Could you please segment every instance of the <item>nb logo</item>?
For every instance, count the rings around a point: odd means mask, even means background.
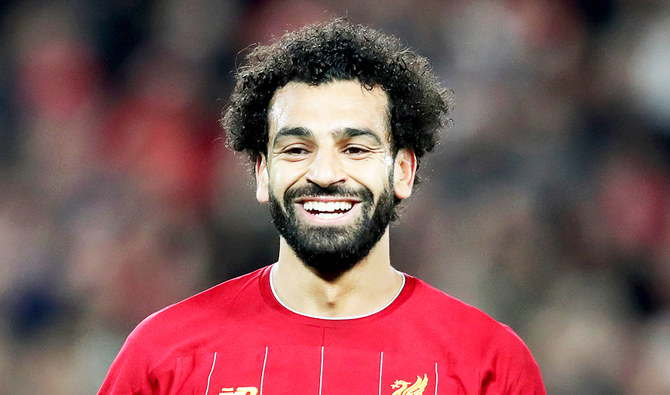
[[[234,387],[227,388],[223,387],[219,395],[257,395],[259,390],[255,387],[238,387],[234,388]]]

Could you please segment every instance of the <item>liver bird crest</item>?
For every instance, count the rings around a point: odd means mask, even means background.
[[[392,389],[396,389],[395,390],[392,395],[422,395],[428,383],[428,379],[426,374],[424,374],[424,377],[417,376],[417,380],[413,383],[402,380],[396,380],[392,386],[391,384]]]

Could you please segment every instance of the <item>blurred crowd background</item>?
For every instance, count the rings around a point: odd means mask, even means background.
[[[441,81],[455,92],[454,124],[420,170],[425,180],[406,204],[403,219],[391,229],[394,265],[483,310],[516,330],[535,354],[550,394],[669,394],[670,386],[670,2],[661,0],[398,0],[394,1],[320,0],[7,1],[0,2],[0,394],[94,394],[127,334],[141,319],[156,310],[224,280],[274,262],[279,244],[265,208],[256,202],[247,158],[228,151],[217,120],[231,90],[233,70],[251,46],[307,23],[342,15],[399,36],[406,44],[431,59]]]

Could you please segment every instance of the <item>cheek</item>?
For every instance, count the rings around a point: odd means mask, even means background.
[[[282,198],[285,191],[300,181],[305,175],[307,167],[305,164],[297,163],[293,163],[287,164],[283,163],[274,165],[269,174],[269,181],[270,189],[273,190],[277,198]]]
[[[350,177],[358,183],[371,191],[377,199],[381,193],[383,191],[390,186],[393,170],[393,161],[391,158],[390,162],[383,158],[371,159],[371,161],[365,164],[359,163],[351,164],[348,170]]]

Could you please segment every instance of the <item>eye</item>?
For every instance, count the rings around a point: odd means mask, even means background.
[[[370,150],[364,147],[360,146],[347,146],[343,151],[344,153],[348,155],[357,156],[364,155],[370,152]]]
[[[299,146],[291,146],[289,147],[288,147],[282,151],[283,153],[292,156],[296,156],[305,155],[309,153],[309,152],[305,147]]]

